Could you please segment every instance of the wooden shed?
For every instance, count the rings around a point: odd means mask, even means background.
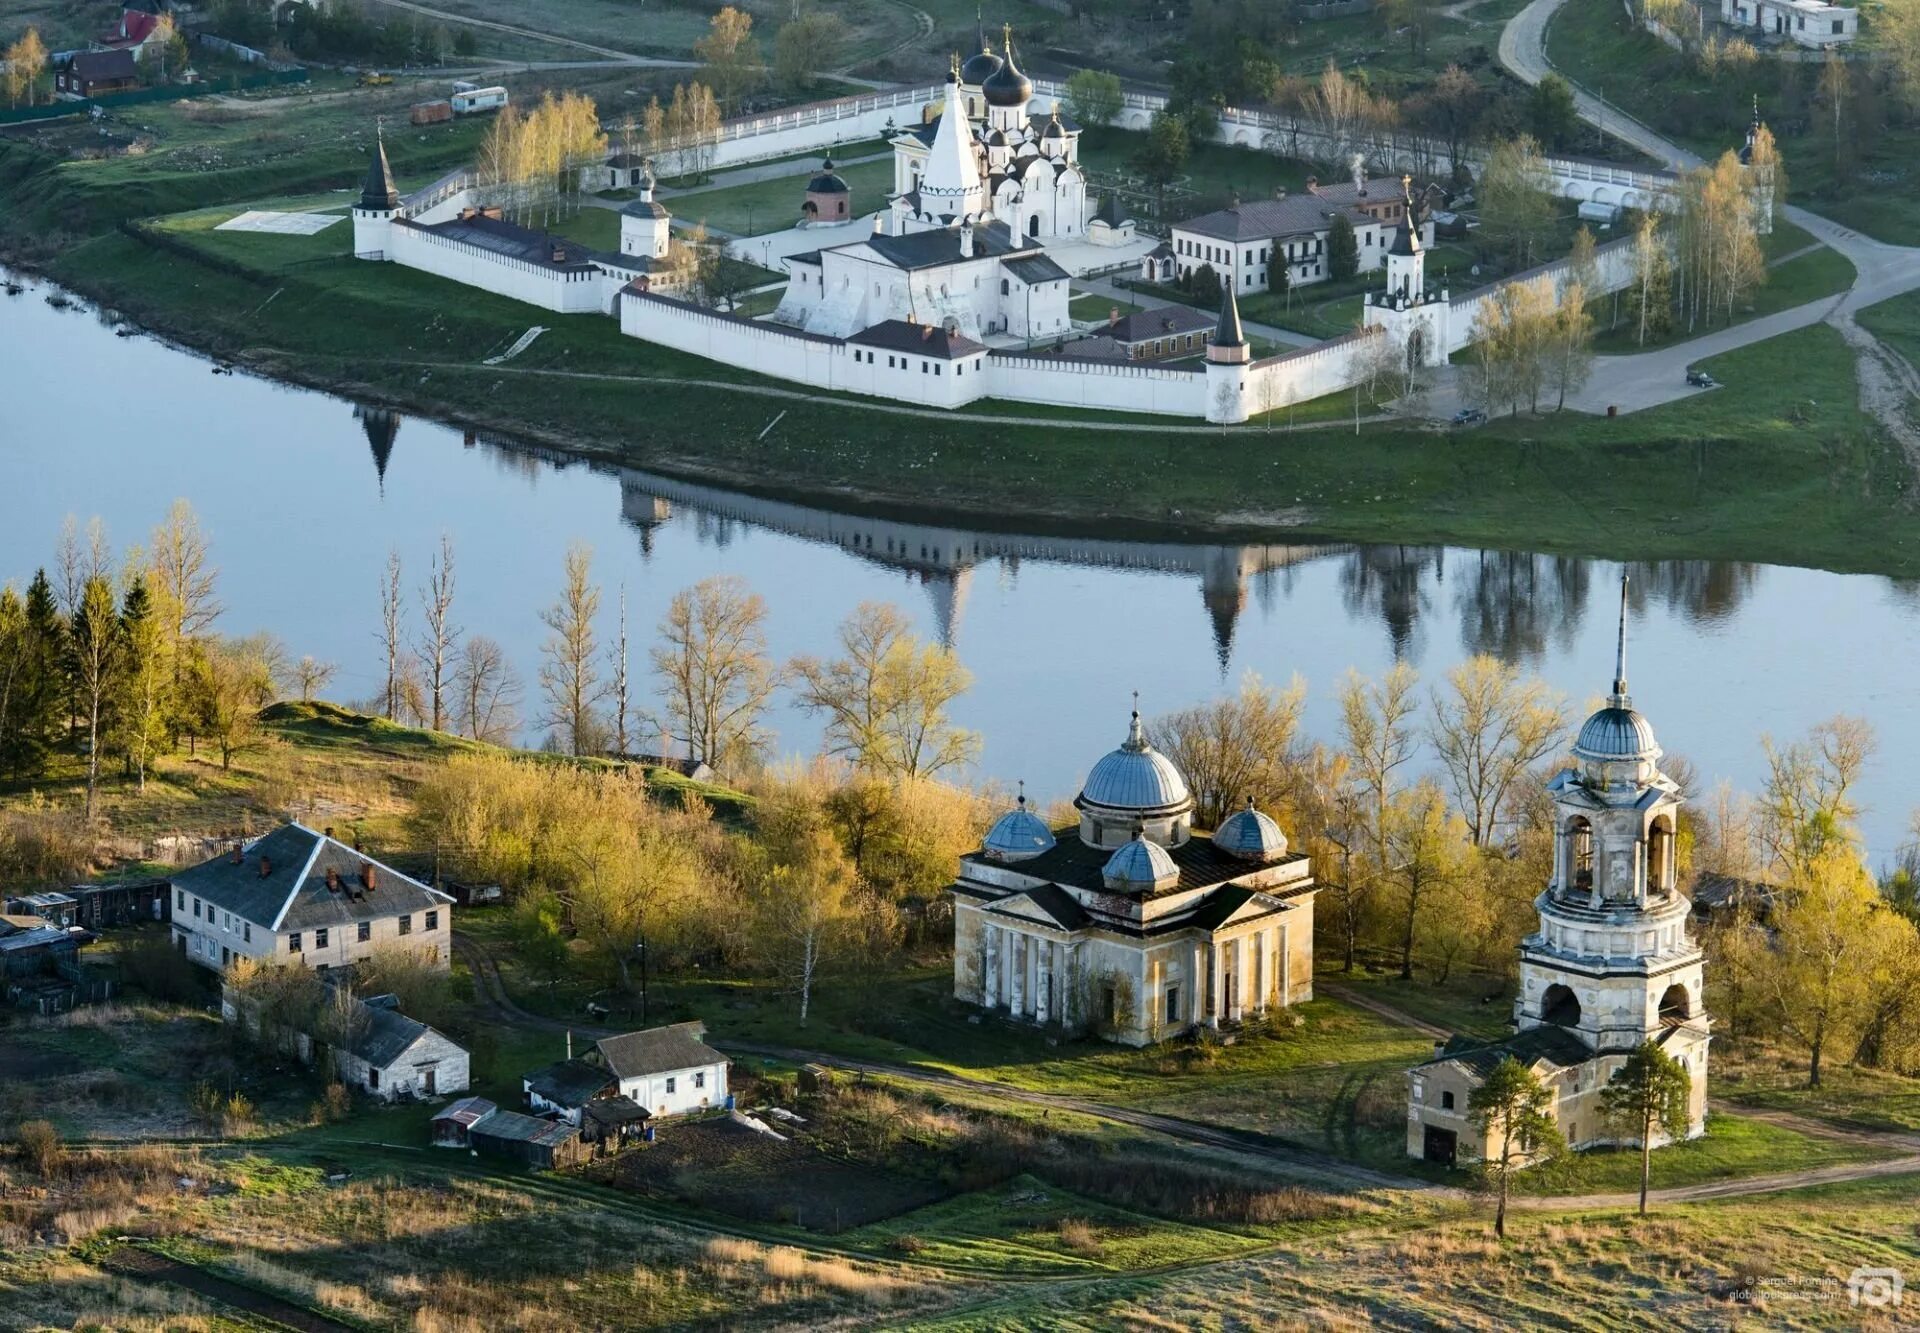
[[[469,1145],[479,1153],[516,1160],[539,1169],[553,1169],[575,1165],[586,1159],[587,1151],[576,1128],[563,1122],[551,1121],[502,1110],[498,1111],[471,1126],[468,1132]]]
[[[470,1131],[475,1125],[497,1112],[496,1104],[486,1099],[477,1097],[466,1097],[453,1102],[435,1114],[431,1122],[431,1141],[435,1147],[470,1147]]]

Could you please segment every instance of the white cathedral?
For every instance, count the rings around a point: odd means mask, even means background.
[[[1071,335],[1069,272],[1045,253],[1046,245],[1090,240],[1085,173],[1078,163],[1079,130],[1054,106],[1044,115],[1032,110],[1033,84],[1016,66],[1009,29],[1003,56],[986,49],[953,64],[938,115],[894,138],[895,193],[868,238],[788,257],[789,283],[774,319],[825,337],[846,338],[889,321],[943,329],[976,340],[992,334],[1027,340]]]
[[[1490,1138],[1468,1119],[1468,1096],[1501,1060],[1510,1056],[1529,1068],[1553,1093],[1553,1115],[1569,1146],[1575,1149],[1634,1141],[1602,1115],[1601,1092],[1632,1049],[1651,1039],[1684,1068],[1690,1080],[1687,1138],[1705,1133],[1710,1025],[1703,998],[1703,951],[1687,932],[1691,902],[1677,888],[1676,829],[1681,797],[1677,784],[1658,769],[1661,751],[1649,721],[1631,705],[1625,673],[1626,584],[1623,577],[1620,640],[1612,691],[1605,705],[1585,721],[1571,750],[1575,764],[1550,780],[1556,830],[1553,878],[1535,902],[1541,926],[1521,942],[1515,1036],[1496,1044],[1455,1039],[1409,1075],[1408,1155],[1449,1165],[1487,1157]]]

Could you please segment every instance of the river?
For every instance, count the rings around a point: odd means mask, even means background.
[[[924,634],[949,640],[976,678],[956,713],[985,740],[978,776],[1027,785],[1041,800],[1072,795],[1087,765],[1123,738],[1132,691],[1152,715],[1231,689],[1246,671],[1309,683],[1308,732],[1333,737],[1335,682],[1350,667],[1374,674],[1402,656],[1432,682],[1467,654],[1487,650],[1539,674],[1580,708],[1596,700],[1611,679],[1617,563],[1433,547],[1240,546],[1017,535],[860,517],[756,498],[478,440],[430,421],[394,418],[330,396],[241,375],[211,375],[208,362],[145,337],[117,337],[110,321],[87,308],[53,309],[40,287],[0,302],[0,438],[13,461],[0,494],[0,577],[23,582],[52,558],[63,518],[100,516],[116,549],[145,539],[175,496],[190,500],[212,540],[226,632],[272,631],[290,650],[340,664],[331,697],[368,700],[380,682],[379,585],[389,549],[399,550],[411,590],[444,532],[457,552],[456,623],[504,643],[524,682],[532,715],[542,609],[555,599],[568,544],[588,543],[608,611],[624,588],[642,690],[649,634],[674,592],[710,574],[738,574],[767,599],[773,652],[830,654],[836,622],[864,599],[891,600],[909,611]],[[1920,589],[1885,578],[1725,561],[1634,564],[1628,657],[1634,695],[1668,750],[1693,762],[1701,795],[1722,779],[1751,791],[1763,779],[1762,733],[1790,739],[1836,711],[1867,716],[1881,742],[1861,792],[1869,853],[1883,865],[1905,841],[1917,792],[1900,757],[1920,743],[1920,700],[1910,666],[1920,654]],[[819,726],[783,701],[772,718],[782,754],[811,753]]]

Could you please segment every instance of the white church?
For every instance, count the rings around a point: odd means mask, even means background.
[[[1540,928],[1522,941],[1514,1036],[1497,1044],[1456,1039],[1409,1073],[1408,1156],[1450,1165],[1486,1158],[1490,1138],[1468,1118],[1469,1096],[1500,1061],[1511,1056],[1530,1069],[1554,1094],[1552,1113],[1569,1146],[1576,1149],[1635,1141],[1603,1116],[1601,1093],[1633,1048],[1652,1040],[1685,1068],[1690,1084],[1687,1138],[1705,1133],[1710,1023],[1703,1000],[1703,951],[1687,932],[1691,903],[1677,888],[1676,832],[1681,796],[1677,784],[1658,769],[1662,753],[1648,719],[1632,706],[1625,674],[1626,584],[1623,576],[1620,645],[1610,697],[1582,726],[1572,750],[1574,764],[1549,781],[1557,830],[1552,880],[1536,900]]]

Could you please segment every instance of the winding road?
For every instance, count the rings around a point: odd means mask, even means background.
[[[714,1039],[712,1045],[732,1054],[769,1058],[795,1064],[814,1063],[957,1091],[988,1092],[1012,1101],[1079,1114],[1157,1133],[1182,1142],[1257,1158],[1328,1189],[1395,1191],[1463,1201],[1479,1198],[1469,1191],[1366,1168],[1276,1136],[1062,1094],[1040,1092],[909,1064],[863,1059],[785,1046]],[[1721,1105],[1721,1113],[1747,1115],[1824,1137],[1901,1151],[1898,1156],[1650,1191],[1649,1204],[1666,1204],[1755,1195],[1920,1172],[1920,1136],[1869,1133],[1778,1112],[1751,1112]],[[454,933],[454,954],[470,968],[475,1000],[501,1022],[524,1028],[596,1038],[614,1034],[620,1029],[568,1022],[528,1012],[510,997],[490,953],[469,935]],[[1637,1192],[1513,1198],[1509,1208],[1533,1211],[1608,1209],[1637,1206]],[[1320,989],[1430,1037],[1447,1035],[1444,1030],[1382,1002],[1333,984]]]
[[[1920,249],[1879,242],[1800,206],[1785,205],[1780,214],[1853,262],[1857,279],[1846,292],[1653,352],[1595,359],[1589,383],[1568,404],[1587,411],[1604,411],[1609,404],[1627,412],[1700,392],[1684,386],[1685,370],[1694,362],[1822,322],[1832,325],[1855,353],[1861,409],[1876,419],[1902,447],[1916,475],[1920,475],[1920,431],[1909,411],[1910,398],[1920,394],[1920,370],[1857,323],[1854,315],[1862,308],[1920,288]],[[1670,140],[1568,78],[1579,117],[1674,170],[1685,171],[1703,164],[1700,155]],[[1546,46],[1549,24],[1569,0],[1533,0],[1503,28],[1497,52],[1502,65],[1522,81],[1535,85],[1554,70]]]

